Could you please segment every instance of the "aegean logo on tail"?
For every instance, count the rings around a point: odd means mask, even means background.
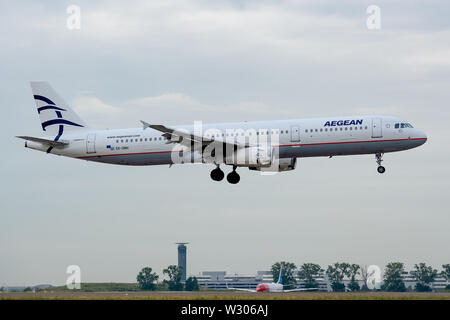
[[[55,110],[58,119],[55,119],[47,121],[42,123],[42,127],[45,132],[46,130],[47,125],[48,126],[57,124],[62,125],[68,125],[80,127],[84,127],[82,125],[63,119],[63,117],[61,111],[68,111],[64,109],[56,106],[56,105],[53,101],[46,97],[39,95],[34,95],[34,99],[46,102],[48,105],[38,108],[38,112],[40,115],[41,111],[48,110]],[[62,126],[60,126],[61,135],[63,130]]]
[[[326,121],[324,125],[325,127],[328,126],[339,126],[356,125],[362,125],[363,121],[362,119],[358,120],[346,120],[330,121]]]

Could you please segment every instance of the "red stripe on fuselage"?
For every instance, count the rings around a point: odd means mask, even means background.
[[[304,144],[300,144],[282,145],[277,146],[279,147],[300,146],[305,146],[324,145],[341,144],[358,143],[362,143],[381,142],[387,142],[406,141],[423,140],[427,140],[427,138],[411,138],[409,139],[398,139],[382,140],[378,140],[358,141],[354,141],[334,142],[318,143]]]

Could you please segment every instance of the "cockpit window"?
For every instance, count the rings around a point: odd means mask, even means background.
[[[407,123],[396,123],[395,126],[396,129],[401,128],[413,128],[413,126],[411,124]]]

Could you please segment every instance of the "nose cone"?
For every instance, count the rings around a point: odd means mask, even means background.
[[[264,284],[259,284],[256,289],[257,292],[262,292],[267,290],[269,288]]]
[[[416,140],[418,143],[418,145],[420,145],[424,144],[427,140],[428,139],[426,133],[420,130],[417,130],[417,133]]]
[[[421,138],[422,138],[424,143],[427,141],[427,136],[425,132],[421,131],[420,130]]]

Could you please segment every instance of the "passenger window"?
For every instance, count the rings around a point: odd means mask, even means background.
[[[123,143],[123,139],[122,138],[121,143]]]
[[[119,143],[119,140],[116,140],[116,143]]]
[[[345,128],[346,132],[348,129],[346,126]]]

